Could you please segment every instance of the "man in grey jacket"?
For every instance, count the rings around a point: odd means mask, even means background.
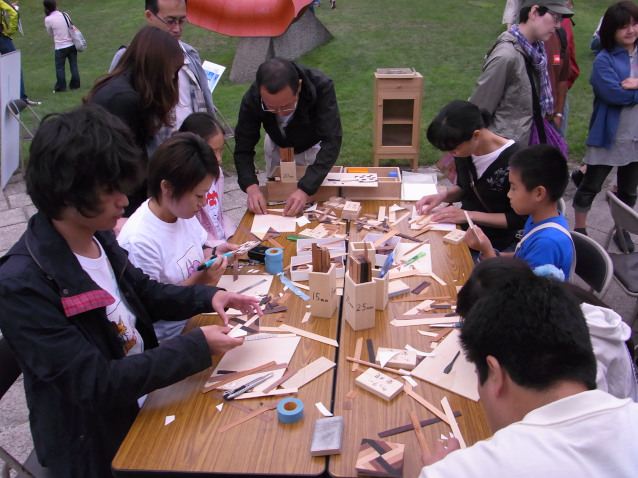
[[[541,111],[541,115],[553,114],[553,104],[547,71],[547,60],[543,42],[549,39],[560,26],[563,16],[568,17],[574,13],[565,7],[564,0],[525,0],[520,12],[520,23],[500,35],[495,44],[485,57],[482,73],[477,81],[476,87],[469,101],[490,112],[492,119],[489,129],[500,136],[517,141],[526,146],[529,142],[534,113],[533,93],[528,68],[534,81],[537,98],[537,106]]]
[[[157,145],[173,131],[177,130],[188,115],[195,112],[206,111],[215,117],[212,95],[208,88],[207,78],[202,66],[202,62],[195,48],[181,41],[181,37],[184,26],[187,22],[186,11],[186,0],[145,0],[145,16],[148,23],[170,34],[178,41],[184,52],[184,65],[179,72],[179,101],[175,109],[175,115],[173,127],[167,132],[164,127],[159,133],[162,137],[157,141]],[[113,70],[126,48],[120,48],[112,60],[110,71]]]

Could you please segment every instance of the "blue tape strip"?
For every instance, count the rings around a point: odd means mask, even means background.
[[[285,276],[285,273],[280,273],[279,277],[282,283],[286,286],[294,293],[298,296],[305,301],[307,301],[311,298],[293,284],[292,281]]]

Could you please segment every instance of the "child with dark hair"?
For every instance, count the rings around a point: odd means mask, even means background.
[[[211,187],[207,194],[204,206],[197,212],[196,216],[200,223],[207,233],[206,246],[213,247],[229,240],[235,232],[236,226],[233,222],[223,211],[224,178],[221,166],[223,149],[225,144],[223,127],[213,116],[206,112],[197,112],[190,115],[185,119],[180,128],[179,132],[191,132],[201,137],[212,149],[220,166],[218,179],[213,182]]]
[[[27,190],[39,211],[30,219],[26,232],[0,261],[0,327],[23,372],[33,440],[40,463],[51,471],[51,476],[78,478],[111,476],[111,461],[139,411],[137,399],[154,390],[170,385],[211,366],[211,354],[220,354],[242,344],[242,340],[226,336],[230,327],[208,326],[197,328],[159,346],[152,324],[160,317],[183,320],[194,315],[215,310],[227,322],[225,307],[237,308],[246,313],[260,313],[257,300],[201,284],[187,287],[170,286],[151,279],[128,261],[126,252],[117,244],[112,229],[129,202],[124,191],[136,187],[141,176],[139,163],[140,151],[124,123],[98,105],[86,105],[68,113],[45,117],[31,144],[26,176]]]
[[[561,282],[560,286],[577,298],[588,326],[597,364],[596,380],[597,388],[619,398],[630,398],[634,401],[638,401],[638,387],[629,349],[631,343],[627,343],[632,333],[631,329],[616,312],[594,295],[568,282]],[[480,298],[502,289],[513,280],[534,278],[534,273],[525,261],[517,259],[495,257],[477,264],[467,282],[459,292],[456,312],[463,317],[468,316],[472,307]]]
[[[634,478],[638,465],[638,445],[635,439],[635,431],[638,426],[638,405],[628,398],[620,399],[596,388],[596,363],[588,328],[578,300],[555,281],[530,274],[510,275],[510,280],[482,295],[469,310],[461,325],[461,343],[468,360],[476,366],[479,396],[489,424],[494,432],[492,437],[461,450],[456,438],[447,439],[447,449],[440,441],[434,444],[433,453],[422,454],[424,466],[419,478],[461,478],[475,476],[532,478],[537,477],[612,476],[616,478]]]
[[[487,129],[491,117],[488,112],[467,101],[456,100],[444,106],[427,129],[427,138],[436,148],[454,155],[457,175],[457,184],[435,195],[424,196],[416,204],[417,211],[426,214],[441,204],[461,201],[461,209],[450,205],[433,214],[432,220],[460,224],[467,229],[466,210],[473,222],[482,226],[485,234],[497,249],[513,251],[516,243],[516,233],[524,226],[527,216],[514,212],[507,197],[509,160],[516,151],[520,150],[521,146],[513,141],[499,136]]]
[[[143,203],[124,225],[118,237],[119,244],[129,252],[129,260],[153,279],[170,284],[183,285],[216,283],[227,268],[227,258],[221,257],[205,270],[196,270],[211,253],[203,249],[208,235],[194,216],[204,204],[212,183],[219,177],[220,171],[215,154],[202,138],[192,133],[178,133],[160,145],[150,159],[148,171],[148,190],[150,198]],[[160,342],[181,333],[186,321],[160,320],[153,325]],[[218,255],[237,249],[238,246],[222,242],[215,248]]]
[[[510,188],[508,195],[513,209],[517,214],[529,214],[523,233],[514,253],[505,252],[501,255],[516,257],[525,260],[533,269],[550,263],[561,270],[566,279],[569,278],[573,259],[573,244],[564,215],[558,211],[558,202],[563,194],[568,182],[568,169],[566,160],[556,147],[541,144],[526,148],[514,154],[510,160],[509,178]],[[490,241],[478,226],[466,232],[465,239],[468,246],[481,252],[481,258],[494,257],[502,253],[494,248]]]

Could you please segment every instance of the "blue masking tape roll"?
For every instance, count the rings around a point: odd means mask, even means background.
[[[279,248],[270,248],[266,250],[265,257],[265,264],[266,272],[274,275],[282,272],[283,268],[283,250]]]
[[[299,421],[303,416],[303,404],[300,399],[294,398],[287,398],[280,401],[277,406],[277,412],[279,421],[286,423],[295,423]]]

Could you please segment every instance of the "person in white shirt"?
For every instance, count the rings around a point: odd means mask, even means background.
[[[223,211],[224,178],[222,168],[222,155],[225,144],[223,126],[212,116],[206,112],[196,112],[188,116],[181,125],[179,132],[191,132],[203,138],[212,149],[220,165],[220,171],[219,178],[212,185],[206,196],[205,206],[195,215],[207,233],[206,246],[214,247],[230,239],[236,231],[236,224]]]
[[[617,478],[635,477],[638,469],[638,443],[634,437],[638,426],[638,405],[629,398],[620,399],[596,388],[596,362],[588,328],[577,298],[555,281],[532,274],[512,278],[497,289],[492,289],[476,301],[465,315],[461,327],[461,340],[467,359],[477,367],[478,391],[488,422],[494,433],[493,437],[461,450],[457,438],[447,439],[447,447],[440,441],[435,443],[432,454],[422,454],[424,465],[419,478],[484,476],[489,477],[596,477],[607,476]],[[464,310],[463,298],[462,289],[457,305]],[[498,259],[487,259],[477,267]]]
[[[55,48],[55,57],[56,82],[53,93],[62,92],[67,90],[65,67],[66,60],[68,59],[71,75],[71,80],[69,84],[69,90],[80,89],[80,78],[77,60],[77,51],[75,47],[71,36],[69,32],[69,24],[63,13],[57,10],[57,5],[55,0],[44,0],[43,4],[46,17],[44,21],[47,32],[53,37]]]
[[[178,285],[215,284],[225,271],[228,260],[221,256],[207,269],[198,272],[198,268],[210,255],[210,251],[204,249],[207,234],[194,216],[202,207],[213,182],[219,177],[219,166],[213,152],[203,139],[191,133],[178,133],[161,145],[149,160],[148,175],[148,188],[150,197],[131,216],[125,224],[117,238],[120,245],[129,252],[129,260],[152,278],[160,282]],[[160,341],[179,335],[187,321],[160,320],[154,323],[155,332]],[[218,255],[234,250],[239,246],[223,242],[215,247]]]

